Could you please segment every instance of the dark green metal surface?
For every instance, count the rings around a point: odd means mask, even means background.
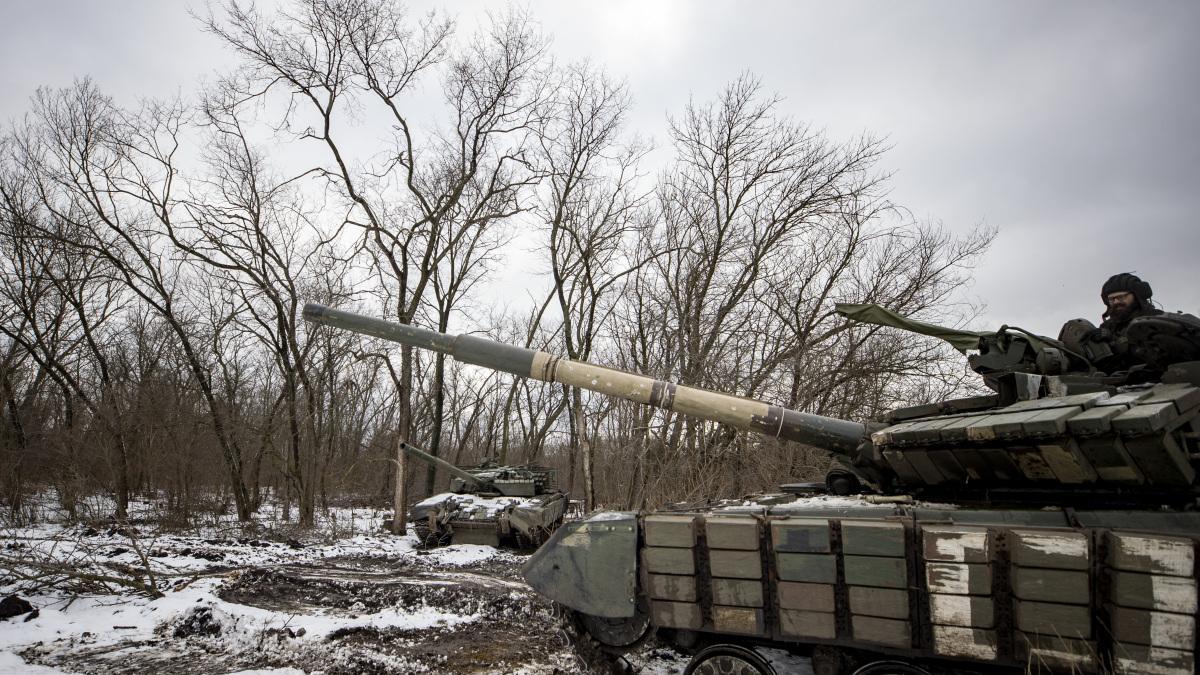
[[[608,618],[628,618],[636,614],[637,576],[637,517],[635,513],[610,513],[586,521],[566,523],[522,567],[523,576],[534,590],[552,600],[589,615]]]

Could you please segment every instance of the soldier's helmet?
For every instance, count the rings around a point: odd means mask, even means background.
[[[1137,300],[1140,308],[1149,308],[1153,292],[1150,284],[1131,273],[1119,273],[1109,278],[1102,286],[1101,295],[1102,301],[1106,301],[1110,294],[1124,291],[1132,293]]]

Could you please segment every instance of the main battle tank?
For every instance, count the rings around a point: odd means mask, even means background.
[[[531,465],[515,466],[499,466],[489,462],[474,468],[464,469],[427,453],[403,441],[399,446],[410,457],[439,466],[451,474],[450,492],[434,495],[412,506],[408,516],[420,541],[425,545],[460,544],[510,545],[519,548],[534,548],[541,545],[562,523],[568,496],[555,488],[555,472],[549,468]]]
[[[994,333],[950,330],[906,319],[874,306],[839,306],[846,316],[936,336],[974,354],[968,360],[993,393],[896,410],[877,423],[839,420],[579,362],[467,335],[451,336],[308,305],[306,319],[358,323],[358,331],[451,355],[458,360],[548,382],[558,382],[828,450],[845,468],[828,483],[846,493],[857,482],[868,495],[774,498],[645,513],[605,512],[565,525],[528,561],[523,572],[533,588],[567,609],[573,628],[594,653],[628,650],[650,634],[694,652],[686,673],[784,673],[801,658],[820,675],[955,672],[1065,672],[1193,673],[1195,669],[1200,501],[1200,320],[1185,314],[1137,318],[1128,333],[1147,365],[1129,373],[1105,374],[1090,367],[1088,356],[1068,344],[1005,327]]]

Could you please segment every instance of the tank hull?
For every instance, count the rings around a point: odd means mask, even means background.
[[[1200,548],[1200,513],[1186,512],[963,509],[916,505],[873,505],[864,500],[816,498],[778,505],[613,515],[612,523],[637,525],[636,547],[631,536],[592,526],[562,531],[526,564],[526,577],[535,589],[585,615],[622,613],[632,622],[644,606],[650,628],[687,644],[732,643],[779,648],[798,654],[853,654],[863,660],[891,658],[957,672],[1000,670],[1023,672],[1034,663],[1043,672],[1127,672],[1194,673],[1197,611],[1197,552]],[[597,567],[595,580],[554,558],[549,549],[569,537],[574,551],[627,551]],[[633,587],[636,601],[612,602],[611,593],[596,601],[577,591],[581,585],[617,589]]]
[[[545,542],[562,523],[567,505],[566,493],[554,491],[527,497],[481,496],[476,494],[446,493],[435,495],[412,506],[408,515],[421,545],[430,546],[465,544],[476,544],[527,549],[536,548]]]

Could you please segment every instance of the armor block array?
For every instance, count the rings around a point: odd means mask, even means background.
[[[1195,671],[1197,592],[1195,555],[1200,539],[1118,529],[956,524],[952,522],[920,522],[910,514],[882,518],[818,517],[690,512],[645,515],[641,522],[641,585],[647,596],[654,626],[782,641],[857,645],[894,653],[1022,666],[1042,671],[1187,674]]]
[[[1020,401],[1005,407],[974,412],[907,420],[872,433],[873,447],[897,475],[901,485],[917,489],[930,486],[953,485],[1011,487],[1061,485],[1099,485],[1174,489],[1190,487],[1197,477],[1189,453],[1196,452],[1197,419],[1200,415],[1200,388],[1185,384],[1160,384],[1113,395],[1101,392]]]

